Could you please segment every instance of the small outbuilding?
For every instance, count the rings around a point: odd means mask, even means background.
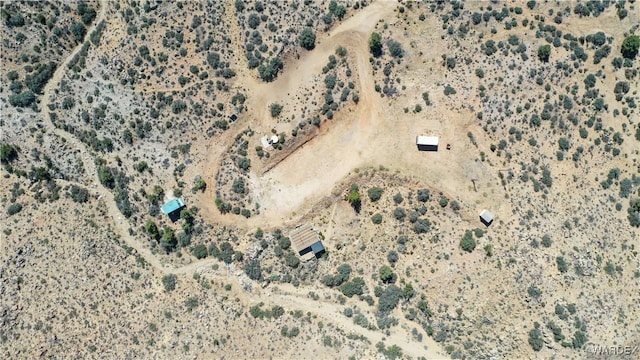
[[[161,211],[170,218],[172,222],[177,221],[180,217],[180,212],[186,205],[182,198],[174,198],[161,206]]]
[[[309,260],[315,257],[316,258],[320,257],[325,251],[324,246],[318,233],[313,228],[310,224],[305,224],[294,229],[290,234],[290,238],[294,249],[303,260]]]
[[[479,218],[480,216],[480,220],[486,227],[490,226],[494,219],[494,215],[490,212],[487,210],[485,209],[480,213]]]
[[[438,151],[439,138],[436,136],[417,136],[416,139],[416,144],[418,148],[419,151]]]

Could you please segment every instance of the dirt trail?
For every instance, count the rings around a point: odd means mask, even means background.
[[[130,246],[154,268],[161,273],[190,274],[196,272],[205,272],[205,276],[217,278],[222,277],[235,283],[232,291],[246,303],[262,302],[272,305],[280,305],[290,309],[298,309],[308,311],[349,332],[365,336],[374,344],[379,341],[400,346],[405,354],[415,357],[442,358],[432,349],[438,349],[437,345],[429,344],[430,339],[426,337],[429,350],[424,349],[424,344],[410,341],[408,336],[397,331],[388,337],[381,333],[362,328],[340,315],[343,305],[308,299],[306,295],[312,288],[304,286],[296,289],[285,285],[280,287],[288,291],[284,293],[272,293],[270,289],[266,290],[256,289],[248,293],[243,290],[242,276],[233,275],[231,270],[225,276],[211,270],[213,264],[220,264],[218,260],[211,258],[196,262],[180,267],[162,263],[158,257],[152,254],[148,246],[135,239],[128,232],[130,225],[118,209],[111,193],[99,183],[93,155],[84,144],[72,135],[54,127],[52,122],[44,121],[49,131],[67,140],[68,145],[80,151],[84,168],[86,172],[84,183],[106,208],[108,215],[121,239]],[[328,39],[318,47],[328,56],[343,41],[347,39],[358,46],[354,51],[362,89],[361,112],[348,121],[337,122],[329,131],[331,138],[343,146],[357,139],[356,146],[361,146],[376,129],[379,120],[380,109],[372,105],[376,94],[372,93],[373,81],[368,63],[367,34],[373,27],[381,15],[392,10],[395,6],[393,2],[377,2],[339,26]],[[282,183],[278,185],[288,191],[299,182],[298,191],[315,196],[323,195],[321,189],[330,189],[334,183],[343,177],[358,163],[362,162],[364,157],[357,157],[351,161],[341,162],[341,152],[323,153],[332,165],[341,164],[338,166],[319,167],[322,176],[316,177],[316,183],[306,184],[302,183],[309,175],[299,172],[302,177],[292,177],[288,183]],[[43,117],[48,109],[54,90],[62,79],[69,62],[81,49],[81,42],[60,65],[45,87],[41,105]],[[281,82],[289,82],[288,86],[293,86],[300,71],[308,71],[306,65],[321,66],[316,53],[305,58],[311,63],[302,63],[298,68],[282,78]],[[312,145],[308,149],[304,148],[292,156],[293,160],[287,160],[288,167],[299,161],[312,161],[318,146],[326,146],[322,144]],[[100,11],[94,23],[87,31],[87,36],[92,32],[97,24],[105,18],[108,5],[106,0],[102,0]],[[280,166],[266,181],[277,181],[284,175]],[[364,133],[368,136],[355,137],[355,133]],[[264,92],[274,88],[264,85]],[[287,211],[291,208],[284,206],[282,210]],[[268,101],[265,96],[262,101]],[[352,29],[360,27],[357,31]]]
[[[374,90],[374,81],[369,61],[368,38],[376,23],[386,15],[391,14],[397,5],[391,1],[380,1],[372,4],[334,29],[329,36],[321,40],[314,50],[304,55],[292,68],[285,71],[274,83],[257,86],[252,97],[252,108],[257,119],[267,119],[266,110],[269,104],[296,92],[302,82],[307,81],[312,74],[320,73],[327,59],[339,45],[347,45],[351,60],[355,60],[354,70],[358,74],[361,100],[354,113],[339,113],[333,121],[329,124],[330,128],[300,148],[254,183],[254,197],[262,206],[262,213],[250,222],[270,224],[282,223],[304,204],[312,203],[329,194],[334,185],[348,175],[350,171],[369,162],[370,156],[371,139],[384,128],[381,104],[374,99],[379,96]]]
[[[58,67],[51,78],[45,86],[41,103],[41,113],[43,117],[43,124],[48,127],[49,133],[53,133],[61,138],[66,139],[66,143],[71,147],[76,149],[82,154],[81,158],[85,172],[85,181],[84,185],[89,187],[90,192],[99,199],[100,204],[104,205],[115,229],[115,231],[129,246],[133,248],[153,267],[162,271],[164,267],[158,258],[152,254],[148,246],[139,242],[130,235],[128,231],[130,226],[128,222],[119,211],[113,198],[113,194],[103,187],[98,180],[97,175],[97,169],[94,160],[94,156],[86,146],[73,135],[55,127],[52,122],[48,121],[46,115],[51,98],[64,75],[69,63],[82,48],[84,41],[79,44],[74,49],[69,55]],[[97,25],[105,19],[108,7],[108,0],[101,0],[100,5],[100,10],[92,26],[87,29],[85,40],[86,41]]]

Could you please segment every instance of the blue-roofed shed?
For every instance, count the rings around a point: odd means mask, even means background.
[[[168,215],[171,220],[175,221],[180,218],[180,210],[186,206],[185,201],[181,198],[176,198],[167,202],[161,206],[161,210],[164,214]]]

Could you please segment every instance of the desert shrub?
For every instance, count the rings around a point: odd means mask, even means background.
[[[71,32],[74,36],[77,42],[79,42],[83,40],[86,33],[86,28],[83,24],[78,22],[75,22],[71,25],[70,30]]]
[[[621,48],[621,52],[623,56],[628,59],[634,59],[637,54],[640,47],[640,36],[636,35],[631,35],[626,37],[623,42]]]
[[[235,179],[232,185],[232,189],[235,193],[240,194],[244,194],[246,190],[244,181],[242,178],[239,178]]]
[[[368,188],[367,192],[369,199],[373,202],[374,202],[378,201],[381,197],[383,193],[383,189],[379,187],[373,187],[369,189]]]
[[[75,185],[71,185],[69,192],[69,194],[73,201],[77,203],[83,203],[87,202],[89,198],[89,194],[88,190],[79,186]]]
[[[401,44],[398,42],[394,40],[390,40],[387,45],[389,49],[390,54],[395,58],[399,58],[403,57],[404,51]]]
[[[305,27],[301,33],[299,38],[300,46],[308,50],[312,50],[315,46],[316,36],[312,28],[308,27]]]
[[[394,203],[398,204],[402,203],[404,199],[402,195],[398,191],[393,197]]]
[[[413,229],[415,233],[419,234],[428,232],[430,229],[430,221],[427,219],[418,219],[414,224]]]
[[[150,237],[150,238],[155,240],[159,239],[160,235],[159,231],[154,221],[152,220],[148,220],[145,225],[145,231]]]
[[[399,207],[396,207],[394,211],[394,215],[397,220],[401,222],[404,221],[404,220],[406,216],[406,212],[403,208]]]
[[[387,255],[387,259],[391,265],[395,265],[395,264],[398,260],[398,254],[396,251],[392,250],[390,250]]]
[[[275,118],[279,116],[280,115],[283,108],[283,106],[278,103],[272,103],[270,106],[270,112],[271,116]]]
[[[385,283],[388,283],[393,281],[395,277],[395,275],[393,271],[389,266],[385,265],[379,269],[379,279]]]
[[[176,248],[177,244],[177,238],[176,238],[174,230],[170,228],[165,226],[163,230],[162,236],[160,240],[160,244],[164,251],[168,253],[172,251]]]
[[[447,96],[452,94],[456,94],[457,93],[455,89],[449,85],[446,85],[444,89],[444,94]]]
[[[13,203],[15,204],[10,205],[7,210],[7,214],[10,216],[14,215],[18,213],[22,210],[23,206],[22,205],[18,203]]]
[[[202,259],[207,257],[208,253],[208,251],[205,245],[203,244],[199,244],[192,247],[191,251],[194,256],[198,259]]]
[[[8,163],[14,161],[18,156],[18,147],[10,144],[9,144],[4,143],[0,145],[0,162],[4,163]]]
[[[351,187],[346,199],[349,202],[356,212],[359,212],[361,207],[361,197],[360,195],[358,186],[354,183]]]
[[[476,245],[476,243],[474,239],[471,231],[467,230],[466,230],[464,235],[460,242],[460,246],[463,250],[467,252],[471,252],[475,249]]]
[[[285,261],[286,265],[292,268],[297,268],[300,263],[300,261],[296,255],[293,252],[289,251],[285,256]]]
[[[441,196],[439,200],[439,205],[443,208],[444,208],[448,205],[449,201],[449,199],[447,197],[443,196]]]
[[[283,61],[277,57],[275,57],[268,60],[263,64],[258,67],[258,71],[260,76],[262,80],[266,82],[270,82],[274,80],[278,76],[279,72],[283,67]]]
[[[544,247],[547,248],[551,247],[552,243],[551,237],[547,234],[546,234],[542,237],[542,241],[541,242]]]
[[[402,290],[398,287],[394,285],[390,285],[385,289],[381,295],[379,300],[378,309],[381,313],[386,314],[392,311],[396,307],[403,295]]]
[[[259,260],[255,259],[251,259],[245,264],[244,269],[245,272],[250,279],[258,281],[262,281],[263,277]]]
[[[259,16],[255,13],[251,13],[248,18],[248,20],[247,22],[250,28],[255,29],[260,25],[261,21]]]
[[[640,227],[640,198],[631,199],[629,208],[627,209],[628,213],[628,219],[631,225],[635,227]]]
[[[163,275],[162,281],[165,291],[168,292],[175,290],[177,281],[177,276],[173,274],[168,274],[164,276]]]
[[[374,31],[371,35],[369,42],[369,48],[371,53],[375,56],[380,56],[382,53],[382,38],[380,34]]]
[[[376,224],[380,224],[382,221],[382,215],[379,213],[375,213],[371,218],[372,223]]]
[[[419,189],[417,192],[417,197],[418,201],[423,202],[425,202],[429,200],[430,194],[428,189]]]
[[[538,58],[543,62],[548,62],[549,60],[550,55],[551,51],[551,46],[549,45],[543,45],[538,48]]]
[[[364,291],[365,284],[364,280],[360,277],[356,277],[349,281],[344,283],[340,286],[340,290],[345,296],[350,297],[354,295],[362,295]]]
[[[528,341],[534,351],[540,351],[544,345],[544,341],[542,336],[542,332],[541,332],[539,323],[535,322],[537,323],[534,323],[534,329],[530,330],[529,334],[529,338]]]

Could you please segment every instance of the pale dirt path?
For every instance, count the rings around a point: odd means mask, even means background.
[[[238,276],[230,274],[220,276],[215,273],[214,278],[221,277],[234,282],[233,292],[246,303],[263,302],[267,304],[284,306],[288,309],[298,309],[310,312],[349,332],[365,336],[374,344],[382,340],[388,345],[395,344],[401,347],[405,354],[416,357],[423,356],[430,358],[443,358],[437,353],[433,351],[439,347],[429,345],[429,350],[424,350],[424,344],[410,341],[407,336],[398,331],[387,337],[381,333],[362,328],[340,314],[343,309],[342,305],[325,302],[318,302],[307,298],[305,294],[314,287],[302,287],[294,290],[286,286],[287,293],[267,293],[258,289],[246,294],[242,289],[242,284]],[[128,234],[130,225],[117,208],[112,193],[102,186],[97,179],[97,171],[92,154],[85,145],[72,135],[54,127],[51,122],[45,121],[51,132],[67,140],[68,144],[80,151],[85,171],[85,184],[107,209],[107,213],[114,225],[116,231],[128,246],[133,248],[154,268],[161,273],[187,274],[204,271],[211,277],[209,269],[215,264],[219,264],[218,260],[211,258],[180,267],[164,264],[153,254],[147,246]],[[357,59],[357,69],[360,73],[362,106],[363,112],[375,120],[379,112],[366,105],[376,96],[365,89],[373,88],[373,80],[368,70],[366,44],[367,34],[352,32],[347,35],[338,36],[333,39],[343,40],[347,37],[358,45],[355,55]],[[332,37],[354,26],[368,24],[367,30],[373,27],[371,16],[378,15],[393,9],[393,2],[379,2],[369,6],[371,11],[358,14],[337,28]],[[81,49],[82,43],[76,47],[59,67],[45,87],[41,105],[43,116],[47,111],[53,91],[62,78],[69,62]],[[353,123],[338,123],[334,132],[343,132],[348,135],[342,138],[342,142],[350,142],[352,133],[349,127],[355,125],[357,129],[372,131],[376,128],[370,124],[366,116],[360,116],[361,120]],[[353,167],[351,163],[344,163],[341,170],[337,174],[322,181],[323,186],[330,187]],[[105,18],[107,7],[106,0],[102,0],[100,11],[93,26],[87,31],[87,36],[92,32],[96,25]],[[340,42],[327,42],[321,47],[330,54]],[[295,73],[288,78],[284,77],[288,82],[296,78]],[[308,193],[318,193],[312,188],[307,188]],[[339,162],[340,154],[333,160]]]
[[[131,236],[128,231],[130,225],[118,209],[113,198],[113,194],[106,189],[100,183],[97,176],[98,172],[94,161],[94,157],[90,150],[84,144],[71,134],[55,127],[52,122],[47,120],[48,106],[54,93],[54,90],[62,79],[65,72],[68,68],[68,64],[81,49],[83,45],[98,24],[105,19],[108,6],[108,0],[101,0],[100,10],[96,18],[91,27],[87,29],[85,40],[78,45],[58,67],[51,78],[45,86],[41,103],[41,113],[43,117],[43,124],[49,128],[48,131],[62,138],[66,139],[66,143],[71,147],[76,149],[80,152],[85,172],[85,180],[84,185],[89,187],[90,192],[99,199],[99,203],[105,206],[110,219],[115,228],[115,232],[125,241],[127,245],[133,248],[151,265],[158,270],[163,271],[164,267],[158,258],[152,254],[147,244],[143,244]]]
[[[254,200],[261,204],[261,214],[248,219],[247,224],[253,226],[283,224],[305,204],[311,204],[328,195],[338,181],[344,178],[355,168],[367,163],[370,156],[368,152],[375,134],[384,130],[384,120],[380,103],[374,99],[380,96],[374,90],[374,82],[369,57],[368,40],[371,32],[380,19],[393,12],[398,3],[391,1],[379,1],[371,4],[338,26],[326,37],[321,39],[314,50],[303,54],[299,60],[290,66],[272,83],[255,85],[250,98],[250,108],[259,123],[271,121],[267,114],[268,104],[295,94],[305,84],[311,84],[311,75],[320,73],[329,55],[333,54],[338,46],[342,45],[347,47],[354,71],[358,74],[360,102],[353,112],[342,111],[321,130],[322,134],[301,147],[271,170],[259,178],[254,177]]]

